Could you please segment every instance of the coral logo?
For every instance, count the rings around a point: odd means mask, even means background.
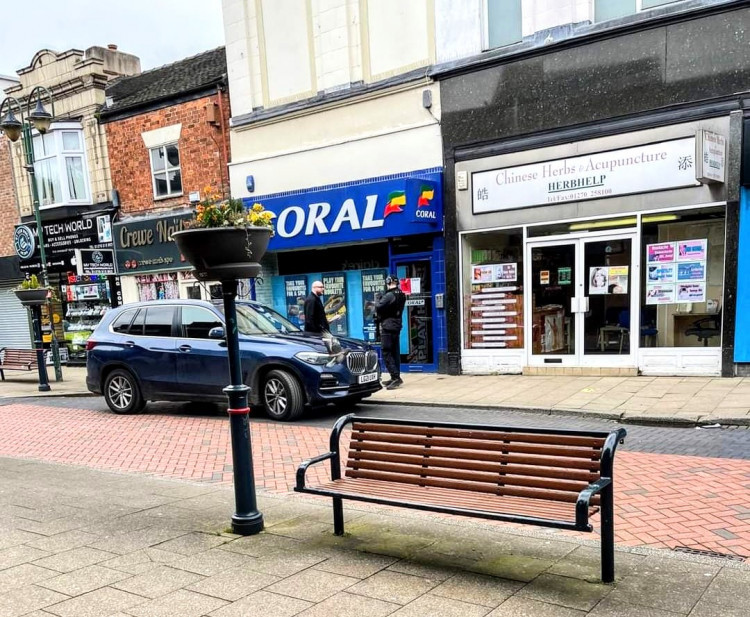
[[[417,208],[424,207],[429,207],[434,197],[434,190],[431,186],[425,185],[421,185],[420,191],[417,203]]]
[[[405,191],[393,191],[388,194],[388,199],[384,210],[383,219],[387,218],[390,214],[403,212],[403,209],[406,205],[406,196]]]

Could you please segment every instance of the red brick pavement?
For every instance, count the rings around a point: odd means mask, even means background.
[[[133,472],[198,481],[228,483],[232,480],[229,429],[227,418],[183,415],[153,414],[122,416],[96,411],[18,404],[0,406],[0,456],[19,457],[79,465],[106,470]],[[618,453],[616,465],[616,541],[622,545],[670,548],[680,546],[750,556],[750,461],[630,452],[622,450]],[[253,423],[252,432],[256,482],[260,489],[285,493],[293,487],[295,470],[300,461],[327,450],[328,430],[295,424]],[[317,466],[318,479],[323,479],[327,468]]]

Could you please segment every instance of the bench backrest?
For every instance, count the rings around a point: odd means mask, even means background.
[[[426,487],[436,487],[510,496],[569,502],[575,502],[581,490],[601,477],[603,468],[602,455],[607,438],[616,435],[603,432],[583,432],[486,427],[463,427],[449,424],[391,423],[387,421],[362,421],[358,418],[352,422],[352,435],[344,473],[346,477],[386,481]],[[608,448],[604,468],[611,475],[611,454]],[[596,496],[591,503],[599,502]]]
[[[0,357],[0,362],[10,365],[12,364],[27,365],[25,364],[37,365],[36,350],[30,350],[6,348],[2,350]]]

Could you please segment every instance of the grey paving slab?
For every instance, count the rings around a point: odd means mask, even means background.
[[[372,598],[341,592],[299,613],[299,617],[384,617],[392,613],[399,608],[399,604],[393,604]]]
[[[585,611],[589,611],[612,591],[612,587],[601,583],[596,584],[576,579],[549,574],[542,574],[526,586],[519,592],[520,596],[540,601]]]
[[[452,577],[455,573],[455,569],[447,565],[443,566],[438,566],[431,563],[422,563],[409,559],[398,561],[386,569],[411,575],[430,579],[438,581],[446,580]]]
[[[9,548],[25,544],[41,550],[46,550],[42,547],[33,545],[34,542],[44,537],[34,533],[15,528],[15,520],[9,524],[8,529],[0,533],[0,551]]]
[[[750,616],[750,571],[742,570],[721,570],[712,580],[701,598],[701,602],[725,607],[729,606],[745,610],[746,614]]]
[[[236,602],[211,612],[210,617],[291,617],[314,605],[309,602],[288,596],[275,594],[265,591],[258,591]]]
[[[81,568],[99,563],[115,556],[114,554],[88,547],[80,547],[74,549],[55,554],[50,556],[35,560],[34,564],[38,566],[59,571],[65,573]]]
[[[364,579],[389,566],[397,562],[396,558],[387,556],[372,554],[362,553],[346,550],[339,550],[335,552],[335,558],[327,559],[313,567],[325,571]]]
[[[621,603],[610,597],[603,599],[586,617],[684,617],[687,613],[670,611],[634,604],[627,604]]]
[[[125,610],[148,601],[146,598],[108,587],[106,587],[60,602],[44,609],[60,617],[107,617],[117,612]]]
[[[100,563],[104,567],[115,569],[132,574],[141,574],[165,564],[170,564],[185,559],[184,555],[159,550],[159,549],[148,548],[127,554],[114,557]]]
[[[114,583],[130,577],[131,574],[95,565],[83,568],[51,578],[44,579],[36,583],[39,586],[71,596],[77,596]]]
[[[164,551],[179,553],[185,555],[192,555],[196,553],[203,552],[227,543],[228,539],[216,535],[212,535],[201,533],[189,533],[153,546]]]
[[[112,553],[124,554],[158,545],[185,534],[183,531],[158,527],[147,527],[138,530],[106,538],[96,542],[91,545],[94,548]]]
[[[29,563],[16,566],[0,571],[0,595],[13,589],[27,585],[37,583],[46,579],[59,576],[60,572],[40,567]]]
[[[70,597],[35,585],[28,585],[0,595],[0,617],[14,617],[26,614],[35,610],[45,608],[67,599]]]
[[[229,552],[216,549],[212,549],[204,552],[196,553],[184,558],[170,563],[171,567],[184,570],[206,576],[210,576],[221,572],[225,570],[235,568],[250,563],[254,558],[238,553]]]
[[[748,607],[731,607],[724,605],[717,605],[709,601],[701,600],[689,615],[691,617],[748,617]]]
[[[498,606],[524,586],[522,582],[506,580],[472,573],[459,573],[431,590],[432,594],[494,608]]]
[[[159,566],[143,574],[137,575],[113,584],[112,586],[126,592],[150,598],[155,598],[188,586],[202,580],[200,575],[166,566]]]
[[[276,576],[255,572],[244,567],[224,571],[187,587],[188,590],[220,598],[229,601],[235,601],[282,580]]]
[[[146,603],[129,608],[128,612],[137,617],[200,617],[227,605],[227,602],[218,598],[204,595],[186,590],[180,590]]]
[[[96,541],[100,536],[79,530],[72,530],[49,536],[39,537],[25,543],[28,546],[50,552],[60,552],[84,546]]]
[[[266,591],[313,602],[320,602],[333,595],[348,588],[354,589],[355,584],[359,583],[359,579],[314,569],[308,569],[284,579],[267,587]]]
[[[513,596],[505,601],[497,608],[489,613],[487,617],[585,617],[587,613],[582,611],[518,596]]]
[[[50,555],[50,553],[45,551],[22,545],[20,546],[14,546],[0,551],[0,570],[1,570],[40,559]]]
[[[439,615],[442,617],[482,617],[488,614],[491,609],[486,607],[438,596],[428,594],[422,596],[393,613],[393,617],[435,617]]]
[[[405,605],[423,595],[438,585],[438,581],[387,570],[377,573],[363,581],[351,587],[348,592],[375,598],[396,604]]]
[[[319,555],[293,552],[289,551],[285,551],[272,554],[266,557],[259,557],[247,564],[248,569],[266,574],[270,574],[282,577],[288,577],[313,566],[325,560],[325,556]]]
[[[263,533],[253,536],[248,536],[240,538],[228,543],[221,545],[221,550],[236,552],[255,557],[263,557],[271,554],[300,548],[301,544],[298,540],[269,533]]]
[[[671,569],[656,573],[647,571],[632,574],[624,577],[618,583],[611,595],[612,600],[620,603],[635,604],[670,611],[688,613],[695,605],[704,593],[711,581],[711,576]]]

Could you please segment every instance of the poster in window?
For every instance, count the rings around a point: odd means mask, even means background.
[[[363,311],[363,338],[369,342],[376,342],[375,309],[377,295],[385,292],[385,280],[387,276],[387,269],[370,269],[361,271],[362,285]]]
[[[540,284],[543,285],[548,285],[550,282],[550,271],[548,270],[544,270],[540,271]]]
[[[677,261],[705,261],[707,258],[707,239],[694,239],[692,240],[685,240],[677,242]]]
[[[494,282],[515,282],[517,279],[517,263],[504,263],[495,265],[495,275]]]
[[[671,283],[675,282],[675,263],[658,263],[656,264],[651,264],[647,266],[647,284],[666,283]]]
[[[558,285],[570,285],[572,282],[572,267],[559,267],[558,270]]]
[[[701,261],[699,262],[682,262],[677,264],[677,282],[692,281],[704,281],[706,277],[706,261]]]
[[[690,303],[704,302],[706,295],[706,288],[704,282],[697,282],[693,283],[677,283],[677,302],[692,302]]]
[[[609,272],[607,267],[589,267],[589,294],[594,295],[602,295],[608,293],[609,277]]]
[[[331,334],[344,336],[348,334],[347,319],[346,294],[346,276],[344,272],[331,272],[322,274],[322,279],[325,289],[324,304],[325,314],[329,324]]]
[[[653,285],[647,285],[646,298],[646,304],[649,305],[670,304],[675,303],[675,284],[655,284]]]
[[[493,282],[495,274],[494,265],[485,265],[481,266],[475,265],[472,268],[472,283],[476,284]]]
[[[608,269],[608,293],[613,294],[628,294],[629,272],[629,266],[610,266]]]
[[[664,242],[666,243],[647,244],[647,257],[648,263],[671,262],[675,260],[675,242]]]
[[[303,275],[287,276],[284,279],[286,301],[287,313],[287,318],[291,322],[299,327],[303,327],[304,323],[304,305],[305,299],[308,294],[307,277]]]

